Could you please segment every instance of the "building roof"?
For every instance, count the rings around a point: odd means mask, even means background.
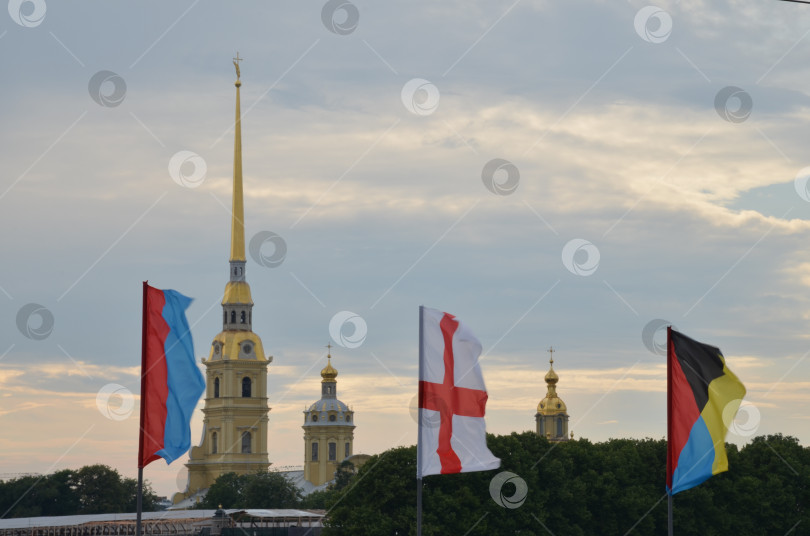
[[[325,490],[335,479],[322,483],[320,486],[316,486],[304,478],[304,470],[292,470],[290,471],[278,471],[294,485],[298,488],[302,495],[306,496],[315,491]]]
[[[309,412],[316,411],[325,412],[325,411],[348,412],[349,410],[348,406],[343,402],[337,399],[322,398],[310,406],[308,410]]]
[[[103,523],[136,522],[136,513],[120,513],[85,515],[40,517],[0,519],[0,530],[36,527],[63,527]],[[294,509],[227,509],[226,514],[237,520],[246,517],[265,520],[277,520],[295,518],[306,518],[315,521],[323,518],[324,514],[310,511]],[[142,512],[143,521],[157,521],[161,520],[172,521],[187,520],[200,521],[212,518],[216,510],[179,510],[155,512]]]

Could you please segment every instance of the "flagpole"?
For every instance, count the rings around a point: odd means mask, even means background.
[[[418,393],[418,430],[417,453],[417,536],[422,536],[422,493],[423,489],[422,474],[421,446],[422,442],[422,423],[423,413],[421,396],[422,392],[421,377],[422,379],[423,353],[423,322],[424,306],[419,306],[419,352],[418,375],[419,382]]]
[[[417,536],[422,536],[422,491],[423,487],[422,482],[422,478],[417,478]]]
[[[668,536],[673,536],[673,495],[670,493],[668,493]]]
[[[672,378],[672,366],[671,357],[672,349],[671,326],[667,326],[667,352],[666,356],[667,364],[667,463],[667,477],[668,511],[668,536],[673,536],[673,495],[671,487],[670,475],[672,470],[671,464],[670,453],[671,429],[672,425],[671,421],[672,417],[672,390],[671,386]]]
[[[141,372],[140,405],[139,439],[138,462],[138,478],[136,502],[136,536],[141,536],[142,526],[142,507],[143,485],[143,464],[142,466],[144,442],[143,425],[145,407],[143,393],[144,395],[143,376],[146,364],[147,328],[147,297],[148,281],[143,281],[143,288],[142,319],[142,361]]]

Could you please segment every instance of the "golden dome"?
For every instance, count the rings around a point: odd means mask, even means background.
[[[328,355],[328,365],[321,370],[321,375],[323,379],[322,382],[335,382],[338,372],[331,364],[331,355]]]
[[[567,412],[567,408],[565,404],[558,396],[556,390],[556,385],[559,381],[559,377],[553,369],[553,348],[549,348],[550,360],[550,368],[544,377],[547,384],[547,394],[540,402],[537,407],[537,413],[545,415],[554,415]]]
[[[537,413],[548,415],[557,414],[563,412],[567,412],[567,408],[564,402],[559,397],[555,396],[551,397],[547,396],[537,405]]]

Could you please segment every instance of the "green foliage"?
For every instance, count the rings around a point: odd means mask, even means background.
[[[256,508],[295,508],[300,504],[301,498],[300,491],[279,472],[260,472],[248,476],[244,490],[245,507]]]
[[[339,465],[335,474],[335,479],[334,484],[330,485],[330,489],[341,490],[346,487],[351,479],[357,472],[357,471],[353,463],[348,460],[344,460]]]
[[[304,497],[301,502],[300,508],[312,510],[328,510],[335,502],[339,493],[332,489],[321,490],[315,491]]]
[[[198,504],[197,508],[202,509],[213,509],[221,507],[226,509],[235,508],[243,508],[245,482],[246,476],[231,472],[222,475],[216,479],[209,489],[204,499]]]
[[[64,470],[42,476],[27,476],[0,482],[0,518],[22,517],[54,516],[124,512],[135,512],[136,506],[137,480],[123,477],[115,470],[105,465],[84,466],[78,470]],[[158,498],[147,481],[144,484],[143,511],[156,511]]]
[[[426,477],[423,482],[423,535],[465,534],[474,535],[504,534],[537,535],[550,533],[572,535],[615,534],[666,535],[667,504],[665,490],[666,440],[613,439],[596,445],[584,439],[554,444],[530,432],[505,436],[488,436],[489,447],[502,461],[501,470]],[[675,529],[677,535],[716,535],[753,536],[779,534],[810,535],[810,447],[802,447],[795,438],[776,436],[758,437],[739,451],[734,445],[727,445],[730,471],[716,476],[694,488],[674,496]],[[324,504],[331,504],[324,535],[415,535],[416,489],[416,447],[399,447],[372,457],[342,489],[324,493]],[[499,506],[490,495],[491,479],[503,470],[519,475],[529,488],[524,504],[512,509]],[[508,482],[500,491],[506,499],[514,494],[516,487]]]
[[[218,508],[221,504],[222,508],[294,508],[300,506],[301,495],[298,489],[280,473],[274,472],[258,472],[253,474],[241,475],[234,473],[226,473],[217,478],[198,507],[204,509]]]

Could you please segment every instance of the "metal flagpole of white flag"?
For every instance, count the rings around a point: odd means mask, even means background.
[[[421,457],[423,408],[422,407],[421,392],[422,388],[420,380],[418,395],[418,416],[417,420],[418,428],[417,453],[417,536],[422,536],[422,473],[422,461]],[[422,372],[424,354],[423,325],[424,306],[419,306],[419,350],[418,379],[422,378]]]

